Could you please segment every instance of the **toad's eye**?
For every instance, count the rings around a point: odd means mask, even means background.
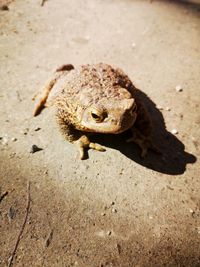
[[[91,117],[97,122],[102,122],[104,120],[104,116],[103,112],[102,112],[98,110],[92,110],[91,113]]]

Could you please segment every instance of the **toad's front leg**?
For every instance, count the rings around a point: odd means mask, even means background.
[[[68,122],[65,118],[67,117],[65,112],[65,116],[63,116],[62,112],[58,112],[57,117],[57,121],[60,127],[61,133],[64,135],[65,139],[72,143],[73,143],[77,146],[79,151],[80,157],[82,160],[87,158],[86,150],[91,148],[92,149],[100,151],[105,151],[105,148],[96,143],[90,142],[88,136],[84,135],[83,132],[76,130],[73,125]]]
[[[104,148],[98,144],[96,143],[90,142],[89,138],[85,135],[82,135],[79,139],[74,142],[77,146],[79,151],[80,157],[82,160],[86,158],[86,152],[85,150],[89,148],[99,151],[105,151],[105,148]]]

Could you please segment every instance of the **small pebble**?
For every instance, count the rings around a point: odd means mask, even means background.
[[[17,141],[17,138],[13,137],[14,138],[11,138],[12,143],[13,142]]]
[[[29,131],[29,128],[24,129],[22,132],[24,135],[27,135]]]
[[[2,145],[7,145],[8,143],[8,138],[7,137],[3,137],[2,139],[1,137],[1,141]]]
[[[112,211],[113,213],[117,213],[117,209],[113,208],[112,207]]]
[[[181,85],[177,85],[175,88],[177,92],[182,92],[183,91],[183,87]]]
[[[166,106],[166,111],[171,111],[171,108],[167,107]]]
[[[136,46],[136,44],[134,42],[131,44],[132,48],[135,48]]]
[[[0,10],[4,11],[8,11],[9,9],[10,8],[6,5],[2,5],[0,8]]]
[[[33,153],[43,150],[44,149],[40,148],[36,145],[32,145],[30,152],[30,153],[34,154]]]
[[[90,38],[89,36],[86,36],[82,37],[77,37],[72,39],[74,42],[82,44],[89,42]]]
[[[164,110],[162,109],[164,108],[159,105],[157,105],[157,109],[162,110]]]
[[[174,134],[178,134],[178,133],[177,129],[172,129],[171,133]]]
[[[101,216],[105,216],[107,214],[103,212],[102,211]]]
[[[12,152],[11,154],[10,152],[10,158],[14,158],[16,154],[16,152]]]
[[[36,127],[34,130],[34,131],[38,131],[42,129],[40,127]]]
[[[194,211],[195,210],[190,209],[189,208],[190,213],[192,213],[193,215]]]
[[[107,231],[106,235],[107,234],[109,236],[113,233],[111,231]]]

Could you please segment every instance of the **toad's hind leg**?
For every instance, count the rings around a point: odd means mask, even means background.
[[[62,74],[62,72],[69,71],[75,68],[74,67],[72,64],[65,64],[56,69],[56,71],[53,78],[49,81],[48,81],[43,90],[43,92],[42,96],[39,101],[35,107],[33,112],[33,116],[35,116],[39,115],[43,108],[44,108],[49,95],[53,87],[58,79]],[[35,97],[35,95],[33,98],[34,101]]]
[[[61,115],[63,114],[58,112],[57,117],[57,121],[60,127],[61,132],[64,136],[66,140],[73,143],[77,146],[80,156],[80,157],[82,160],[88,157],[87,156],[86,150],[90,148],[96,150],[101,151],[105,151],[105,149],[103,147],[96,143],[90,142],[89,138],[80,131],[76,130],[73,125],[68,122],[66,118],[66,111],[65,114],[65,118]]]
[[[132,133],[132,137],[127,140],[127,142],[133,142],[137,144],[141,149],[141,155],[142,159],[143,157],[144,159],[147,154],[149,148],[150,149],[159,154],[161,153],[159,149],[153,144],[151,136],[148,137],[143,135],[137,128],[134,127],[131,129]]]
[[[51,80],[45,85],[42,96],[39,101],[36,105],[33,112],[33,116],[35,116],[39,115],[44,107],[50,92],[52,89],[57,80],[57,77],[55,77],[55,78]]]

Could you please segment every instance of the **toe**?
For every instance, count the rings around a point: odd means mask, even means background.
[[[98,144],[96,143],[92,143],[92,141],[89,145],[89,147],[95,150],[101,151],[105,151],[105,148],[104,148]]]

